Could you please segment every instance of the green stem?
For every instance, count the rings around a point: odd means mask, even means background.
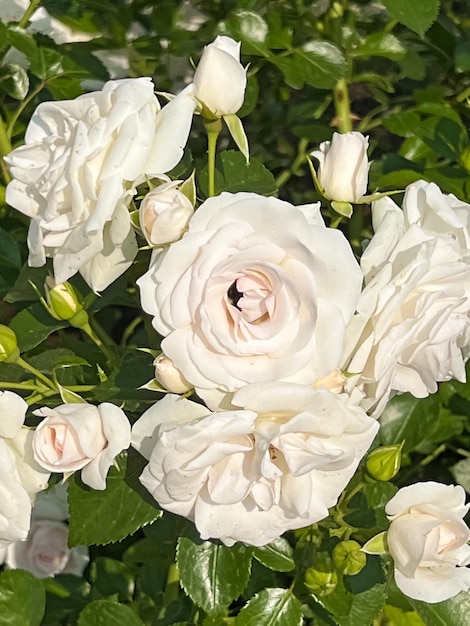
[[[20,116],[23,111],[32,100],[41,92],[47,82],[41,81],[37,88],[30,92],[30,94],[24,99],[16,110],[11,117],[8,127],[7,131],[11,137],[13,133],[13,129],[16,122]]]
[[[217,139],[222,128],[222,123],[221,119],[217,119],[213,120],[205,120],[204,123],[208,138],[208,196],[211,197],[215,195],[215,163]]]
[[[22,358],[18,357],[15,363],[20,366],[24,369],[32,374],[41,381],[55,393],[57,393],[57,389],[53,381],[47,377],[38,370],[28,363]]]
[[[37,394],[33,394],[27,398],[26,399],[28,406],[31,406],[38,403],[46,398],[56,395],[57,392],[53,392],[52,390],[50,391],[38,392]]]
[[[18,383],[11,382],[7,381],[0,381],[0,388],[14,389],[25,390],[30,390],[34,391],[37,389],[37,385],[33,383],[29,384],[28,382]]]
[[[302,138],[299,142],[298,146],[297,155],[292,163],[291,167],[281,172],[277,178],[275,182],[278,189],[279,189],[294,175],[295,175],[298,169],[304,162],[306,158],[306,150],[308,143],[308,139]]]
[[[111,342],[111,340],[95,319],[90,317],[90,321],[93,321],[94,330],[88,322],[80,327],[97,346],[105,356],[108,362],[114,366],[118,366],[118,359],[113,350],[109,348],[107,344]]]
[[[337,83],[334,89],[334,101],[337,124],[341,133],[351,132],[352,128],[352,122],[350,106],[350,102],[348,84],[346,79],[340,79]]]
[[[40,4],[41,0],[31,0],[29,5],[22,17],[18,23],[19,28],[25,28],[28,24],[32,15],[36,9],[37,9]]]
[[[177,600],[179,591],[179,572],[176,563],[172,563],[169,568],[164,595],[163,603],[166,608],[171,602],[172,602]]]
[[[4,160],[4,157],[12,151],[12,147],[11,143],[5,124],[4,120],[0,116],[0,152],[2,173],[6,183],[10,182],[11,178],[8,169],[7,165]]]

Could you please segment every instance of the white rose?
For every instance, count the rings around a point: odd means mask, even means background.
[[[203,539],[217,538],[228,546],[240,541],[252,545],[265,545],[287,530],[303,527],[325,518],[356,469],[359,461],[370,445],[378,429],[378,423],[357,407],[346,405],[346,396],[339,396],[323,388],[316,391],[310,387],[288,383],[248,385],[237,392],[232,401],[243,409],[210,413],[205,407],[176,396],[168,395],[146,412],[133,428],[132,443],[150,461],[141,476],[141,482],[163,508],[193,520]]]
[[[357,384],[366,396],[363,406],[379,417],[391,395],[396,392],[409,392],[416,397],[424,397],[437,390],[437,382],[455,378],[464,382],[470,327],[470,250],[468,246],[468,227],[463,224],[463,204],[443,194],[435,185],[421,182],[407,187],[402,212],[391,199],[383,199],[373,204],[373,223],[375,233],[361,260],[365,276],[365,286],[358,304],[358,313],[348,326],[344,369],[361,375],[348,379],[347,388]],[[459,220],[454,208],[457,202],[460,212]],[[467,225],[470,218],[470,206],[467,204]]]
[[[240,62],[240,43],[226,36],[218,36],[213,42],[205,47],[193,79],[194,95],[202,107],[215,117],[221,117],[225,115],[235,114],[242,107],[246,86],[246,72]]]
[[[328,375],[338,366],[342,350],[345,327],[354,312],[360,291],[362,275],[347,241],[339,231],[325,227],[318,205],[295,207],[278,199],[262,197],[252,193],[222,194],[203,203],[190,222],[188,232],[165,252],[154,251],[149,271],[138,280],[143,308],[153,316],[153,325],[163,337],[162,349],[189,383],[213,406],[221,403],[224,394],[252,382],[264,382],[287,378],[296,382],[311,383]]]
[[[33,445],[34,457],[42,467],[52,472],[69,473],[80,469],[82,481],[94,489],[102,490],[106,489],[106,477],[110,467],[117,454],[128,447],[130,442],[130,424],[123,411],[111,403],[105,403],[95,406],[84,403],[82,404],[66,404],[50,409],[46,407],[36,410],[34,414],[45,418],[37,427],[34,433]]]
[[[357,132],[353,131],[342,134],[334,133],[331,141],[321,143],[318,150],[312,152],[311,156],[317,159],[319,163],[317,174],[318,179],[324,194],[329,199],[342,202],[357,202],[367,191],[369,164],[367,155],[368,143],[368,138]]]
[[[402,488],[386,505],[385,510],[391,522],[388,534],[388,544],[395,568],[394,574],[397,585],[402,592],[409,597],[429,603],[440,602],[452,597],[461,591],[470,589],[470,569],[465,566],[470,564],[470,530],[462,519],[470,506],[465,504],[465,490],[460,486],[446,485],[434,482],[422,482]]]
[[[176,241],[182,236],[194,211],[194,207],[188,198],[179,190],[179,186],[182,181],[168,181],[152,190],[144,196],[139,208],[140,227],[148,242],[152,246],[158,246]]]
[[[145,174],[156,174],[168,171],[180,161],[189,132],[194,104],[192,97],[183,92],[161,110],[150,78],[109,81],[100,91],[82,95],[74,100],[41,103],[33,114],[25,135],[25,145],[15,149],[6,157],[13,179],[7,187],[7,203],[31,218],[28,240],[30,266],[43,266],[48,257],[53,258],[56,283],[63,283],[78,271],[95,292],[104,289],[127,269],[138,252],[128,210],[136,182]]]
[[[47,486],[49,473],[38,467],[32,458],[31,439],[28,435],[29,431],[23,427],[27,406],[26,402],[18,395],[9,391],[0,392],[0,547],[6,546],[11,542],[25,540],[29,530],[32,504],[32,500],[37,492]]]

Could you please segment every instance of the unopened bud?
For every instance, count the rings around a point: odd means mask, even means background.
[[[384,446],[377,448],[370,452],[366,460],[366,469],[370,476],[377,480],[384,481],[390,480],[396,476],[401,466],[401,452],[404,444],[404,440],[401,444],[397,445]]]
[[[348,575],[356,575],[365,567],[367,558],[365,553],[361,551],[361,546],[358,542],[351,540],[345,540],[337,544],[334,548],[332,554],[334,564],[337,570],[342,573]]]
[[[17,360],[20,355],[18,347],[16,333],[8,327],[4,325],[0,325],[0,362],[13,363]]]
[[[179,394],[184,393],[192,389],[192,385],[186,380],[180,371],[176,368],[171,360],[166,355],[162,354],[156,358],[154,362],[155,370],[155,377],[158,382],[170,392]]]
[[[316,381],[313,385],[314,388],[325,387],[334,393],[340,393],[343,391],[344,385],[346,381],[346,377],[342,374],[340,369],[338,367],[325,377]]]
[[[88,315],[84,309],[79,297],[72,285],[67,282],[56,284],[54,279],[50,276],[46,278],[46,296],[49,312],[55,319],[69,321],[72,326],[81,327],[88,322]]]
[[[319,559],[314,566],[308,568],[305,574],[305,585],[310,592],[318,596],[325,596],[333,592],[338,582],[338,576],[329,557],[327,558]]]

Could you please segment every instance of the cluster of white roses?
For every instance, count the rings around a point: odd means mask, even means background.
[[[192,84],[161,108],[149,78],[110,81],[101,90],[70,101],[40,104],[27,130],[24,144],[7,157],[13,179],[7,190],[8,203],[31,218],[29,235],[30,265],[39,266],[52,257],[56,283],[62,283],[79,271],[93,290],[100,292],[128,268],[137,253],[135,227],[129,210],[138,185],[150,179],[163,181],[142,199],[139,212],[140,233],[154,249],[148,271],[138,280],[143,309],[152,316],[154,328],[164,337],[156,364],[156,376],[170,393],[145,412],[131,429],[124,413],[112,404],[91,405],[73,404],[34,412],[44,418],[34,432],[27,431],[35,464],[47,471],[68,473],[81,469],[82,480],[95,489],[105,489],[107,472],[116,454],[132,444],[149,462],[140,479],[161,507],[193,520],[203,539],[219,539],[229,546],[238,541],[260,547],[289,529],[301,528],[327,517],[377,434],[380,414],[392,394],[407,391],[420,398],[434,392],[438,381],[464,378],[470,343],[470,206],[422,181],[407,187],[402,210],[388,197],[373,203],[374,235],[358,264],[344,234],[325,225],[319,203],[300,206],[250,193],[223,194],[208,199],[196,210],[179,182],[165,176],[181,159],[195,110],[209,120],[234,116],[242,104],[247,75],[239,60],[239,43],[220,36],[204,52]],[[470,586],[467,526],[461,520],[466,510],[460,489],[427,484],[401,490],[386,508],[391,520],[389,543],[397,571],[397,582],[406,594],[435,602],[425,588],[429,580],[446,579],[439,600]],[[367,139],[358,133],[336,135],[316,152],[318,185],[327,198],[345,203],[359,203],[366,192],[368,176]],[[43,489],[47,476],[33,488],[21,477],[23,458],[12,452],[11,438],[21,431],[24,415],[0,441],[9,450],[2,484],[15,506],[0,505],[0,537],[3,543],[26,539],[31,511],[31,494]],[[405,523],[408,532],[427,539],[411,544],[402,528]],[[452,500],[451,513],[436,508],[443,498]],[[204,404],[176,395],[193,390]]]

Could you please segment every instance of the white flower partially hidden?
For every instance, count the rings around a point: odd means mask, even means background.
[[[409,186],[405,192],[402,212],[389,197],[373,204],[373,224],[375,233],[361,260],[366,285],[359,300],[357,314],[348,327],[344,366],[350,373],[359,375],[349,379],[347,387],[359,386],[366,396],[363,406],[377,416],[381,414],[390,396],[397,392],[409,392],[419,398],[435,392],[438,382],[452,379],[465,380],[465,366],[470,338],[470,206],[442,193],[436,185],[420,181]]]
[[[34,414],[45,418],[35,430],[33,443],[34,457],[42,467],[52,472],[67,473],[81,470],[82,481],[94,489],[102,490],[106,489],[106,477],[110,467],[117,454],[128,447],[130,442],[130,424],[123,410],[110,403],[103,403],[98,406],[84,404],[65,404],[51,409],[46,407],[36,410]]]
[[[128,210],[136,182],[145,174],[154,175],[168,171],[180,161],[189,132],[195,100],[183,92],[162,109],[155,96],[153,83],[147,78],[108,81],[101,91],[86,94],[73,100],[41,103],[33,114],[25,135],[25,145],[15,149],[6,157],[13,179],[7,187],[7,203],[31,218],[28,240],[30,266],[43,266],[48,257],[53,258],[56,283],[63,283],[79,271],[92,289],[98,291],[104,289],[127,269],[138,252]]]
[[[202,107],[203,111],[214,117],[221,117],[234,114],[240,109],[243,103],[247,80],[246,71],[240,63],[240,43],[226,36],[218,36],[213,42],[205,47],[193,79],[194,96]]]
[[[204,202],[191,219],[188,232],[164,252],[155,251],[148,272],[138,280],[143,308],[153,316],[153,325],[163,337],[162,349],[186,379],[212,407],[224,402],[224,395],[252,382],[264,382],[288,378],[294,382],[311,383],[328,375],[339,365],[346,325],[353,315],[360,292],[362,275],[347,241],[339,231],[326,228],[317,205],[296,207],[274,198],[267,198],[252,193],[224,194]]]
[[[15,541],[22,541],[26,539],[30,525],[32,502],[37,492],[47,487],[49,472],[45,471],[35,463],[32,456],[31,437],[32,433],[23,427],[27,406],[26,402],[18,395],[9,391],[0,392],[0,547],[4,547]]]
[[[434,482],[422,482],[402,488],[386,505],[385,510],[391,522],[387,537],[389,549],[394,561],[394,574],[397,585],[404,594],[412,598],[430,603],[441,602],[454,596],[461,591],[470,589],[470,568],[466,567],[470,562],[470,530],[463,520],[470,505],[465,505],[465,491],[461,486],[447,485]]]
[[[326,517],[353,474],[377,432],[378,424],[358,407],[347,405],[347,397],[337,395],[324,388],[315,390],[308,386],[285,383],[248,385],[235,394],[233,401],[241,410],[210,413],[205,407],[169,394],[145,413],[133,426],[132,443],[150,461],[140,480],[163,508],[193,520],[203,539],[216,538],[230,546],[239,541],[252,545],[264,545],[288,530],[306,526]]]
[[[319,149],[312,152],[311,156],[319,161],[317,177],[324,195],[331,200],[342,202],[357,202],[367,191],[369,165],[367,153],[368,145],[368,138],[356,131],[352,131],[343,134],[333,133],[332,140],[320,144]]]

